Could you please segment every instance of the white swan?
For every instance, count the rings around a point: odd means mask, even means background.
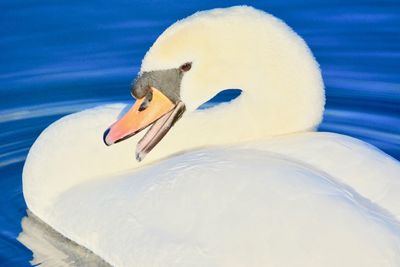
[[[119,104],[99,107],[64,117],[45,130],[31,148],[23,171],[23,187],[26,203],[31,211],[64,236],[91,250],[111,264],[119,266],[400,266],[400,230],[398,222],[400,215],[400,166],[395,160],[363,142],[338,134],[312,132],[322,118],[324,102],[323,84],[318,66],[304,41],[281,21],[272,16],[249,7],[233,7],[200,12],[174,24],[161,35],[145,56],[133,93],[141,95],[135,107],[144,103],[145,115],[131,125],[115,124],[105,136],[105,141],[110,144],[149,124],[183,102],[187,109],[182,118],[141,163],[134,160],[134,148],[142,133],[108,148],[102,143],[103,131],[123,114],[125,105]],[[228,88],[240,88],[244,92],[233,102],[197,112],[197,107],[220,91]],[[138,146],[139,159],[143,157],[152,136],[159,134],[155,129]],[[141,86],[148,73],[152,73],[153,89]],[[146,100],[147,92],[153,92],[153,101]],[[177,78],[170,80],[174,72]]]

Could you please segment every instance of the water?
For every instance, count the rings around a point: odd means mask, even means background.
[[[1,0],[0,5],[0,129],[0,186],[3,192],[0,196],[0,266],[28,266],[33,254],[16,240],[21,228],[21,220],[26,214],[26,206],[23,199],[21,183],[21,171],[29,148],[42,130],[55,120],[67,114],[100,104],[116,101],[130,101],[129,86],[138,71],[142,57],[158,35],[172,23],[199,10],[244,3],[239,1],[221,2],[206,0],[196,2],[178,1],[94,1],[90,2],[74,1],[39,1]],[[341,1],[337,0],[319,1],[306,1],[298,0],[283,1],[273,0],[246,2],[251,5],[269,12],[281,18],[297,31],[308,43],[321,66],[327,92],[327,109],[320,130],[342,133],[356,137],[371,143],[398,159],[400,155],[400,1]]]

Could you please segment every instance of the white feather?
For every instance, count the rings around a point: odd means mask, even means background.
[[[134,149],[140,135],[107,148],[102,141],[103,131],[123,113],[125,105],[102,106],[64,117],[45,130],[32,147],[24,166],[23,181],[24,195],[29,209],[61,234],[87,248],[115,266],[391,266],[400,266],[400,232],[398,220],[400,215],[399,163],[376,149],[360,141],[334,134],[310,132],[321,120],[324,102],[323,84],[318,66],[304,41],[281,21],[261,11],[248,7],[235,7],[200,12],[173,25],[160,36],[144,58],[142,71],[177,67],[190,60],[194,65],[182,81],[182,98],[190,109],[143,163],[138,164],[134,159]],[[241,88],[244,94],[231,103],[202,111],[193,110],[222,89]]]

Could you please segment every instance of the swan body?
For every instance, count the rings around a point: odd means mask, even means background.
[[[107,105],[66,116],[47,128],[31,148],[24,167],[23,180],[24,195],[30,211],[65,237],[92,251],[113,266],[382,266],[398,266],[400,262],[400,166],[398,162],[373,147],[355,139],[337,134],[312,132],[322,118],[324,101],[323,84],[318,66],[303,40],[281,21],[263,12],[245,6],[200,12],[173,25],[160,36],[143,60],[141,72],[171,69],[185,62],[192,62],[192,69],[183,75],[179,95],[187,108],[185,115],[141,163],[134,161],[133,148],[143,133],[107,148],[102,141],[103,131],[126,112],[127,106],[122,104]],[[242,88],[243,94],[233,101],[204,111],[196,111],[197,107],[221,90],[228,88]]]

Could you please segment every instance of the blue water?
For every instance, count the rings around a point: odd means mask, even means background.
[[[248,2],[203,0],[198,2],[180,1],[72,1],[1,0],[0,7],[0,170],[0,266],[28,266],[33,254],[15,239],[21,230],[20,221],[26,214],[21,185],[21,174],[24,161],[30,147],[41,131],[51,123],[64,115],[103,103],[130,100],[129,86],[139,69],[142,57],[159,34],[173,22],[200,10],[246,3],[267,11],[283,19],[306,40],[321,66],[327,92],[327,108],[320,130],[337,132],[357,137],[378,147],[394,157],[400,160],[400,1],[341,1],[337,0],[313,1],[294,0],[286,1],[277,0]]]

